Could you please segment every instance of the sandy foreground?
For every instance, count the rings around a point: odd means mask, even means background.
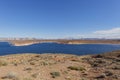
[[[0,56],[0,80],[120,80],[120,51],[115,51],[113,52],[107,53],[99,55],[88,55],[82,56],[63,54],[28,54],[30,53],[22,54],[16,54],[4,56]]]

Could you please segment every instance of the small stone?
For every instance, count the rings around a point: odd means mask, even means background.
[[[96,77],[97,79],[101,78],[105,78],[106,77],[104,73]]]
[[[120,57],[120,55],[116,56],[119,57]]]
[[[103,56],[99,54],[97,55],[91,57],[93,58],[103,58]]]
[[[25,68],[25,70],[32,70],[32,68],[28,67],[29,68]]]
[[[113,73],[109,71],[105,71],[105,75],[108,76],[112,76],[113,74]]]

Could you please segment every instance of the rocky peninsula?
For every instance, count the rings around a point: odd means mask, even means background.
[[[112,39],[108,40],[102,39],[104,40],[100,39],[102,40],[78,40],[80,39],[76,40],[77,39],[73,40],[61,39],[49,39],[45,40],[47,39],[39,40],[40,39],[36,40],[31,40],[33,39],[29,40],[3,40],[8,42],[15,46],[22,46],[34,44],[39,43],[45,43],[49,42],[49,43],[53,42],[54,43],[67,44],[120,44],[120,40],[114,39],[116,40],[110,40]]]

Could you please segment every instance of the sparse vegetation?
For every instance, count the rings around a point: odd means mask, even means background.
[[[6,76],[2,77],[2,79],[8,79],[19,80],[19,78],[17,74],[18,73],[13,72],[9,72]]]
[[[52,76],[52,78],[55,78],[60,76],[60,73],[58,72],[52,72],[50,73]]]
[[[30,62],[30,65],[35,65],[35,62]]]
[[[25,71],[31,71],[33,69],[31,67],[27,67],[26,69],[25,67]]]
[[[37,78],[38,74],[39,73],[35,73],[31,75],[33,78]]]
[[[103,72],[103,74],[97,76],[96,79],[102,79],[106,77],[106,76]]]
[[[79,66],[69,66],[68,69],[73,70],[80,71],[82,71],[87,70],[83,67]]]
[[[33,80],[30,78],[25,78],[22,80]]]
[[[7,66],[9,64],[4,60],[0,59],[0,66]]]
[[[0,69],[0,78],[3,80],[39,80],[53,80],[55,77],[55,79],[66,80],[90,80],[88,79],[95,80],[99,79],[104,80],[120,80],[119,73],[120,67],[119,69],[120,64],[119,62],[120,60],[118,56],[120,54],[117,50],[117,53],[114,52],[114,54],[111,53],[110,55],[105,54],[105,55],[103,54],[95,56],[93,55],[81,56],[77,56],[77,58],[72,55],[58,54],[27,54],[13,55],[2,57],[0,57],[1,66]],[[24,64],[25,61],[25,65],[21,63],[21,59]],[[17,66],[16,66],[12,63],[17,63]],[[80,61],[75,61],[78,60]],[[36,55],[38,56],[35,56]],[[115,56],[112,56],[113,55]],[[60,60],[62,61],[59,61]],[[11,71],[13,72],[10,72]]]

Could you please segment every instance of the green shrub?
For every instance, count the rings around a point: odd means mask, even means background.
[[[30,78],[25,78],[22,80],[33,80]]]
[[[35,65],[35,62],[30,62],[30,65]]]
[[[7,66],[8,64],[6,61],[2,60],[0,60],[0,66]]]
[[[4,77],[1,78],[4,79],[8,79],[19,80],[18,75],[14,72],[10,72]]]
[[[68,69],[73,70],[80,71],[82,71],[87,70],[83,67],[79,66],[69,66]]]
[[[34,78],[37,78],[38,74],[39,73],[37,73],[30,75]]]
[[[60,73],[58,72],[52,72],[50,73],[52,76],[52,78],[55,78],[60,76]]]

